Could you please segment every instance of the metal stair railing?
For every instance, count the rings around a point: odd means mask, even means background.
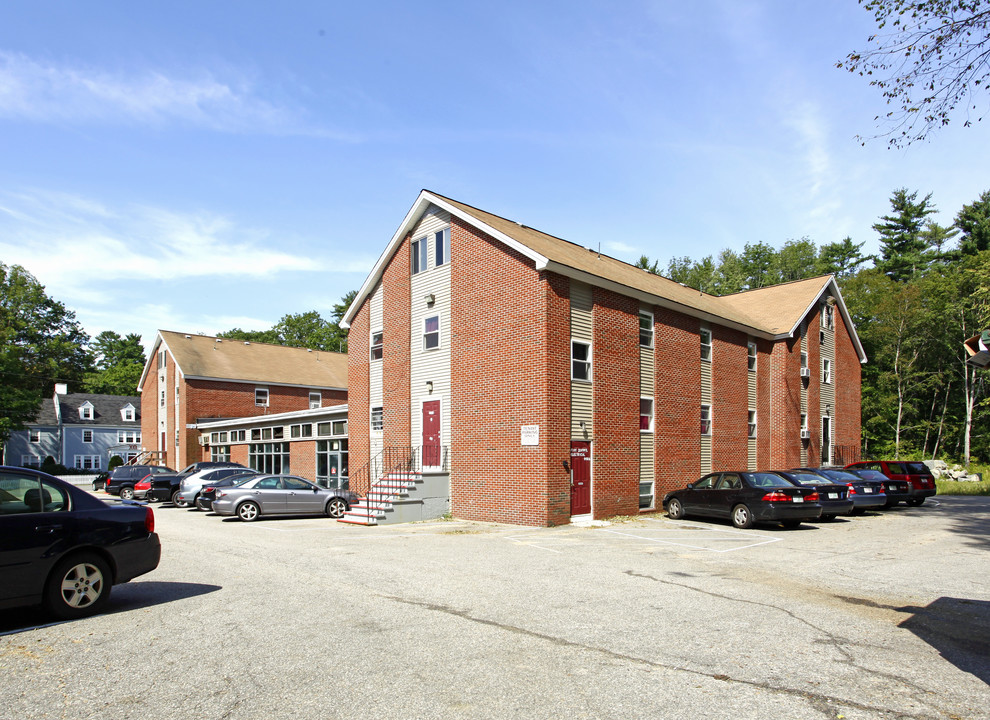
[[[351,488],[358,492],[357,488],[363,487],[366,481],[368,489],[363,499],[369,518],[389,507],[394,497],[400,491],[390,484],[395,481],[395,475],[422,474],[424,454],[428,463],[427,467],[446,470],[448,459],[448,446],[443,446],[386,447],[355,474],[350,476]]]

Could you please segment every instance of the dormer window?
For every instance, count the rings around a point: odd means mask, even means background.
[[[122,420],[126,422],[134,422],[136,415],[134,406],[131,404],[129,404],[120,409]]]
[[[94,406],[89,402],[87,401],[79,407],[79,416],[81,420],[92,420],[94,417]]]

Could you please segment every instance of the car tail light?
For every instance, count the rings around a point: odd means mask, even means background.
[[[795,497],[794,495],[785,492],[781,490],[775,490],[763,496],[762,500],[766,502],[793,502]],[[811,496],[805,496],[804,500],[809,500]],[[814,499],[817,500],[817,494]]]
[[[853,495],[857,494],[855,488],[852,483],[847,483],[848,491],[848,495]]]
[[[153,509],[149,506],[145,506],[145,527],[147,532],[151,533],[155,531],[155,519]]]
[[[213,492],[215,488],[211,486],[207,486],[209,487],[204,487],[202,490],[203,493]]]
[[[816,491],[804,497],[806,502],[818,502],[820,498],[818,492]]]

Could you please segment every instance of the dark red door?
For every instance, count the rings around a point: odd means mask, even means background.
[[[422,408],[423,440],[423,465],[427,467],[441,467],[440,420],[440,414],[441,404],[440,400],[424,402]]]
[[[591,513],[591,443],[582,441],[572,441],[570,452],[571,478],[571,515],[584,515]]]

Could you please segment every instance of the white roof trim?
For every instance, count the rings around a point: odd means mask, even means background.
[[[235,418],[197,423],[186,425],[190,429],[208,429],[241,425],[247,425],[259,423],[266,423],[283,421],[304,420],[308,418],[326,416],[331,417],[343,414],[346,420],[348,404],[341,405],[295,411],[276,414]]]
[[[359,309],[381,278],[384,268],[413,227],[419,220],[431,204],[444,210],[495,238],[534,262],[538,271],[547,268],[548,259],[530,248],[468,214],[427,190],[423,190],[405,217],[359,290],[354,300],[340,322],[342,328],[349,329],[351,322]]]
[[[855,326],[849,314],[834,276],[833,274],[803,312],[797,322],[791,329],[788,334],[780,337],[794,337],[799,331],[801,324],[811,311],[815,309],[823,296],[830,288],[837,301],[837,305],[849,335],[852,340],[861,364],[866,364],[867,358],[864,349],[858,337]]]

